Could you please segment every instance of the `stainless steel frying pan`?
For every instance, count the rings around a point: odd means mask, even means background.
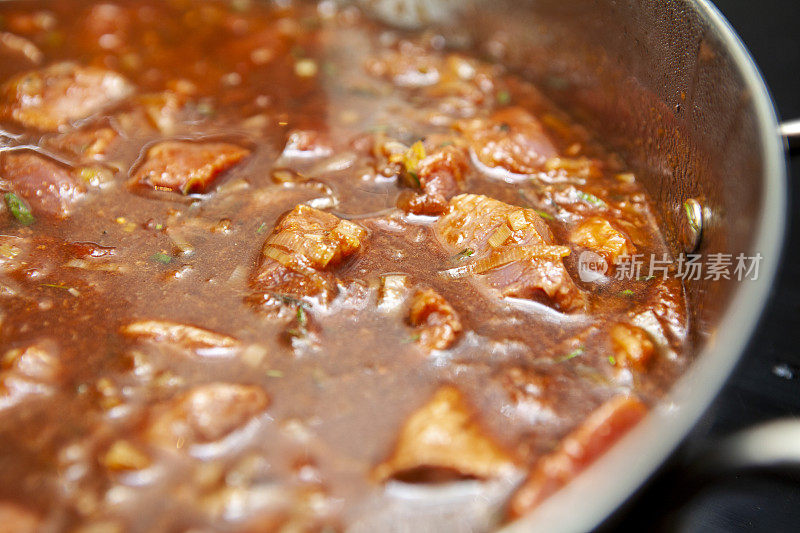
[[[696,362],[651,415],[582,475],[526,517],[507,527],[509,531],[586,531],[598,524],[640,487],[678,445],[711,403],[743,352],[764,307],[780,259],[784,230],[787,192],[784,151],[774,108],[757,68],[733,30],[710,2],[703,0],[503,0],[464,2],[422,0],[362,1],[374,14],[394,24],[414,28],[432,24],[451,38],[470,41],[538,83],[551,96],[594,126],[606,143],[620,151],[637,172],[654,199],[673,252],[721,253],[763,256],[757,281],[696,281],[687,286],[691,304]],[[753,438],[763,438],[758,432],[728,446],[732,456],[746,457]],[[451,517],[440,521],[433,530],[460,529]],[[397,523],[390,529],[406,530]]]

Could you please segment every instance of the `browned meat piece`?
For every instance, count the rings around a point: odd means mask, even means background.
[[[638,399],[627,396],[617,396],[606,402],[593,412],[581,425],[566,437],[555,451],[539,459],[526,480],[511,498],[509,505],[509,513],[512,518],[523,516],[549,496],[561,488],[604,453],[629,430],[645,416],[647,409]]]
[[[435,148],[433,152],[421,159],[414,168],[406,168],[406,172],[410,174],[412,185],[422,189],[420,193],[402,195],[399,201],[399,207],[405,211],[416,214],[429,215],[439,215],[446,209],[448,200],[455,195],[463,191],[464,174],[468,168],[468,155],[465,149],[451,144]]]
[[[252,285],[256,290],[276,293],[284,296],[297,297],[322,295],[323,299],[328,300],[336,293],[335,277],[325,269],[336,265],[359,249],[368,232],[359,225],[301,204],[284,216],[278,223],[264,245],[261,260],[252,279]]]
[[[68,124],[96,113],[124,99],[133,92],[133,88],[125,78],[114,72],[93,67],[85,67],[72,63],[66,62],[55,64],[43,69],[23,73],[11,79],[0,88],[0,116],[8,120],[13,120],[24,126],[47,131],[57,131]]]
[[[234,166],[251,153],[249,150],[233,144],[225,143],[201,143],[178,141],[168,141],[156,144],[148,150],[144,163],[133,174],[131,182],[137,184],[151,187],[158,190],[166,190],[180,192],[184,194],[205,192],[214,180],[222,173]]]
[[[184,446],[218,441],[233,432],[244,427],[249,421],[264,411],[269,404],[269,398],[261,388],[254,386],[224,383],[212,383],[196,387],[170,403],[165,409],[152,419],[148,429],[149,438],[156,444],[168,449],[179,449]]]
[[[376,479],[384,481],[390,478],[413,481],[458,477],[465,478],[488,478],[500,476],[513,471],[514,465],[509,454],[488,437],[475,419],[475,414],[458,389],[450,385],[440,387],[429,402],[413,413],[402,428],[394,451],[390,457],[374,469],[373,474]]]
[[[577,245],[595,252],[604,258],[611,265],[617,264],[620,257],[633,255],[636,249],[629,237],[620,230],[616,228],[606,219],[599,217],[593,217],[585,221],[572,231],[570,235],[570,241]]]
[[[516,174],[531,174],[542,170],[547,160],[557,155],[555,148],[546,134],[540,122],[523,108],[511,107],[496,112],[488,119],[476,119],[459,123],[458,128],[464,133],[477,159],[489,168],[499,167]]]
[[[418,343],[427,350],[443,350],[449,348],[455,341],[458,335],[463,329],[458,315],[451,305],[440,295],[432,289],[418,291],[413,297],[409,314],[409,322],[418,329],[419,336]]]
[[[65,217],[70,214],[74,203],[84,195],[85,189],[68,169],[45,157],[27,151],[23,152],[5,153],[2,158],[2,178],[8,182],[7,188],[22,197],[31,207],[34,213]]]
[[[490,286],[499,290],[505,296],[543,301],[563,311],[575,311],[585,307],[585,297],[572,280],[565,268],[561,258],[570,253],[568,248],[553,245],[554,238],[547,224],[533,210],[516,207],[481,195],[464,194],[452,199],[446,212],[435,224],[434,228],[440,240],[452,254],[471,250],[472,263],[445,272],[448,276],[459,277],[471,274],[481,275]]]
[[[36,533],[42,531],[42,521],[37,515],[21,506],[10,502],[0,501],[0,533]]]
[[[68,153],[85,161],[95,161],[104,159],[108,148],[120,137],[114,129],[107,127],[102,128],[79,130],[73,130],[57,136],[46,139],[43,141],[46,145],[59,151]]]
[[[613,349],[615,353],[615,358],[618,364],[640,371],[645,371],[654,353],[654,344],[648,333],[641,328],[627,324],[621,323],[613,326],[610,331],[610,336]]]
[[[31,396],[38,396],[51,394],[60,372],[60,362],[54,354],[54,347],[45,343],[30,345],[23,349],[13,349],[6,352],[0,360],[0,409],[10,407]]]

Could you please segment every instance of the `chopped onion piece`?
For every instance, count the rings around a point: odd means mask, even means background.
[[[467,265],[441,271],[440,274],[451,279],[456,279],[464,277],[470,274],[481,274],[491,270],[519,260],[532,259],[544,259],[555,260],[570,255],[570,249],[564,246],[544,245],[527,245],[508,248],[498,252],[494,252],[490,256],[479,259]]]
[[[494,233],[489,239],[488,243],[492,248],[496,248],[500,246],[506,242],[508,238],[512,235],[512,231],[505,222],[501,227],[497,229]]]

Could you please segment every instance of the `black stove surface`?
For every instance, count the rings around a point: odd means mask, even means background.
[[[800,466],[769,471],[741,471],[700,481],[691,467],[685,466],[692,451],[700,448],[711,449],[719,439],[760,422],[788,416],[800,416],[800,207],[800,187],[792,185],[791,181],[800,179],[800,152],[796,151],[789,161],[791,196],[786,245],[778,280],[758,331],[733,375],[710,410],[681,448],[645,488],[603,526],[603,531],[678,531],[683,532],[800,531]],[[753,55],[771,91],[779,114],[784,120],[800,118],[800,0],[715,0],[716,5],[729,20]]]

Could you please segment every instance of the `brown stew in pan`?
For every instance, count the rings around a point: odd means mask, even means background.
[[[521,515],[568,482],[645,414],[687,366],[687,312],[681,282],[661,276],[617,275],[629,256],[662,257],[667,251],[648,199],[624,161],[522,77],[503,67],[501,42],[476,45],[381,27],[354,8],[328,2],[143,0],[115,3],[9,1],[0,5],[0,189],[4,197],[0,224],[0,531],[298,531],[348,528],[391,504],[404,490],[433,491],[466,483],[480,491],[502,487],[501,521]],[[583,277],[586,258],[603,269]]]

